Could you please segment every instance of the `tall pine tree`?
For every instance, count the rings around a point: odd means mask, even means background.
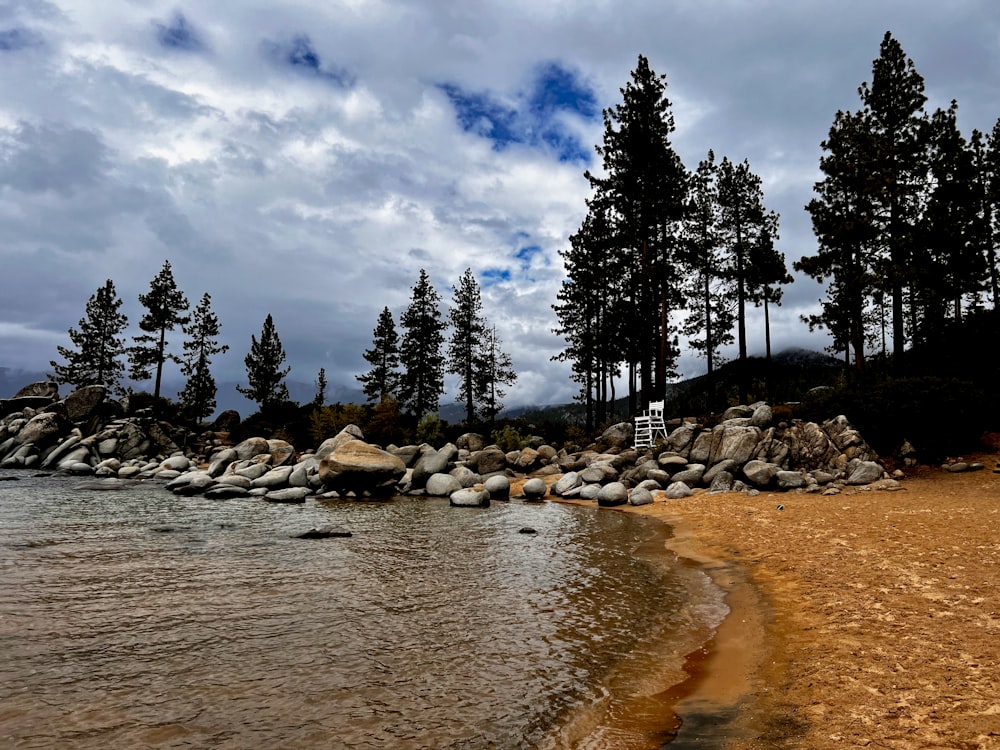
[[[908,295],[912,289],[911,273],[914,242],[918,235],[920,210],[927,188],[928,171],[925,135],[927,131],[923,80],[897,40],[887,31],[880,46],[880,56],[873,61],[872,83],[863,83],[858,90],[864,106],[863,115],[873,148],[870,162],[868,193],[875,207],[876,248],[881,257],[877,273],[884,281],[892,308],[893,365],[897,375],[903,372],[903,354],[907,341],[905,315]]]
[[[482,303],[479,287],[470,269],[466,269],[453,289],[453,304],[449,311],[452,330],[448,352],[449,360],[448,371],[458,376],[459,384],[456,400],[465,402],[467,424],[472,424],[475,418],[477,371],[481,363],[481,349],[486,332],[486,323],[482,315]]]
[[[150,368],[155,366],[154,398],[160,396],[163,365],[168,359],[180,363],[178,356],[167,353],[166,333],[186,324],[190,318],[181,314],[188,309],[189,303],[185,296],[176,286],[168,259],[155,278],[151,281],[148,293],[139,295],[139,301],[147,309],[138,325],[145,333],[134,337],[135,345],[128,349],[131,365],[129,376],[136,380],[148,380],[152,375]]]
[[[637,404],[635,375],[637,371],[644,400],[663,398],[667,378],[673,374],[678,354],[677,336],[670,322],[672,314],[683,306],[682,286],[678,272],[682,221],[686,213],[688,172],[669,141],[675,127],[664,76],[655,73],[641,54],[629,82],[621,89],[622,103],[604,111],[604,143],[596,148],[602,158],[603,176],[585,173],[596,193],[608,202],[611,222],[615,232],[613,252],[625,257],[623,284],[629,295],[628,305],[623,308],[625,356],[630,368],[629,387],[630,410],[634,412]]]
[[[267,411],[277,405],[289,401],[289,392],[283,378],[290,372],[290,367],[282,368],[286,355],[274,325],[272,316],[269,312],[262,327],[260,341],[252,335],[250,352],[245,358],[245,363],[249,386],[247,387],[237,385],[237,390],[247,398],[258,403],[262,412]]]
[[[187,379],[185,386],[179,395],[183,411],[192,419],[200,420],[211,415],[216,407],[217,386],[209,368],[214,355],[225,353],[229,349],[228,345],[219,345],[217,338],[220,333],[220,325],[217,317],[211,308],[211,296],[206,292],[183,328],[187,338],[183,345],[184,354],[181,359],[181,372]]]
[[[442,353],[445,325],[441,319],[440,296],[433,287],[425,270],[421,268],[418,280],[412,288],[411,300],[400,321],[403,333],[400,349],[400,359],[402,370],[399,386],[400,396],[399,400],[410,413],[420,419],[430,413],[437,411],[440,397],[443,392],[444,359]]]
[[[368,401],[377,404],[387,398],[396,398],[400,377],[399,370],[399,340],[392,314],[388,307],[384,307],[379,316],[373,335],[373,348],[364,351],[363,357],[372,367],[367,373],[355,377],[361,382]]]
[[[717,187],[718,169],[714,154],[710,149],[706,158],[699,163],[691,182],[690,210],[686,226],[684,250],[685,264],[690,270],[688,291],[693,302],[688,308],[688,315],[682,330],[693,349],[704,353],[708,374],[713,373],[720,356],[719,349],[735,340],[733,330],[735,315],[726,281],[730,274],[722,256],[720,243],[718,191]]]
[[[513,385],[517,378],[510,355],[502,349],[502,343],[496,332],[496,326],[488,328],[477,359],[476,372],[477,414],[485,421],[492,423],[498,414],[504,407],[502,400],[506,395],[505,387]]]
[[[54,381],[81,387],[91,385],[101,385],[116,393],[123,393],[120,381],[125,369],[120,357],[125,353],[125,341],[120,335],[127,325],[127,317],[119,311],[122,301],[117,295],[113,281],[109,279],[89,299],[85,308],[85,317],[79,320],[79,330],[70,328],[68,332],[74,348],[58,346],[57,351],[64,360],[64,365],[51,360]]]

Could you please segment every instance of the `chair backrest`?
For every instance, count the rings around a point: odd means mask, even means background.
[[[650,401],[648,408],[648,414],[656,416],[662,416],[664,409],[664,401]]]

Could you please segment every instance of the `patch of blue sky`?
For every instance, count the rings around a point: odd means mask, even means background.
[[[502,283],[510,281],[512,277],[511,270],[502,268],[486,268],[480,274],[480,282],[482,287],[487,288]]]
[[[560,161],[588,163],[592,152],[567,125],[567,116],[590,121],[600,116],[595,93],[576,73],[553,61],[539,66],[527,92],[513,97],[513,105],[505,103],[498,95],[487,91],[479,92],[466,90],[454,83],[443,83],[438,86],[448,97],[455,109],[457,120],[464,130],[491,140],[495,150],[500,151],[514,144],[546,149],[555,154]]]
[[[31,30],[19,27],[4,29],[0,29],[0,51],[15,51],[42,44],[42,38],[37,34]]]
[[[346,70],[333,67],[324,63],[308,35],[300,34],[292,38],[291,43],[267,43],[266,46],[273,58],[302,73],[324,79],[343,87],[350,87],[354,82],[353,76]]]
[[[195,28],[190,24],[182,13],[177,12],[168,24],[154,22],[158,42],[165,48],[187,52],[201,52],[207,50],[207,45]]]
[[[516,251],[515,258],[520,262],[522,270],[527,270],[531,265],[535,257],[541,253],[542,253],[542,248],[537,245],[530,245],[528,246],[523,246]]]

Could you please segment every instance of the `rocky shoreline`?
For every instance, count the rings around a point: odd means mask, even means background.
[[[601,506],[644,505],[657,498],[676,499],[696,493],[783,491],[835,494],[852,485],[894,486],[878,456],[842,415],[819,424],[797,420],[777,421],[766,403],[731,407],[713,427],[687,422],[677,425],[656,448],[639,451],[633,447],[633,426],[628,421],[611,426],[594,444],[579,450],[553,447],[534,437],[526,448],[506,452],[472,432],[438,448],[428,445],[380,446],[367,443],[360,429],[352,425],[322,442],[315,450],[301,452],[286,441],[255,436],[232,445],[222,424],[195,435],[143,412],[127,416],[125,407],[100,386],[87,386],[60,398],[55,383],[35,383],[0,403],[0,469],[33,469],[113,480],[160,480],[171,492],[217,498],[258,497],[271,502],[303,503],[310,496],[366,499],[401,495],[447,497],[455,506],[482,506],[510,496],[511,480],[519,480],[523,499],[541,501],[548,495],[596,502]]]

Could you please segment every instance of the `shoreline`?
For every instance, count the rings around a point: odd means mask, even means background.
[[[861,485],[832,496],[776,492],[757,495],[699,493],[691,497],[620,509],[662,520],[675,530],[667,551],[703,567],[726,592],[730,610],[705,652],[688,659],[691,680],[677,686],[675,708],[683,723],[677,737],[665,750],[721,746],[730,750],[819,749],[849,747],[889,747],[900,750],[940,747],[1000,750],[1000,579],[1000,474],[985,470],[957,473],[923,465],[910,471],[894,492]],[[1000,468],[1000,441],[987,452],[966,458]]]

